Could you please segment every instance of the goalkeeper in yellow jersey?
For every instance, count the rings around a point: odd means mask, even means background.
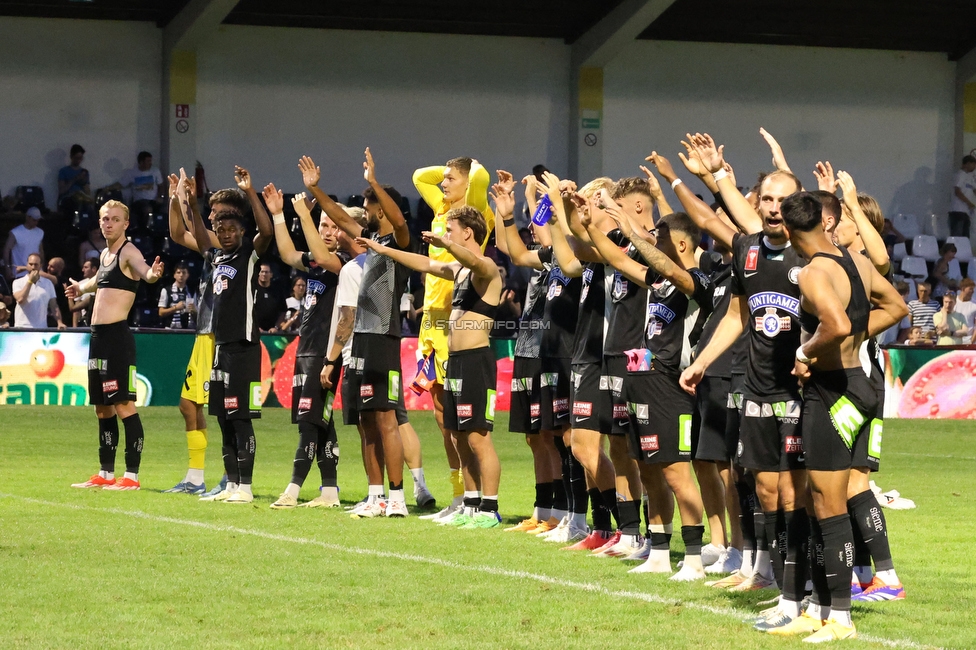
[[[427,274],[425,281],[425,294],[418,346],[425,358],[414,383],[415,390],[429,390],[435,407],[435,418],[444,438],[444,445],[450,467],[454,499],[448,507],[436,514],[425,517],[438,520],[452,517],[460,509],[464,491],[478,490],[475,477],[461,477],[460,461],[454,442],[443,426],[443,387],[448,356],[447,340],[451,310],[452,281]],[[488,202],[489,173],[478,161],[465,157],[450,159],[445,165],[422,168],[414,172],[413,181],[422,198],[435,213],[430,229],[438,238],[446,233],[446,215],[450,210],[464,206],[474,207],[484,216],[489,236],[496,220]],[[432,260],[450,263],[456,260],[446,249],[431,244],[427,253]],[[487,242],[487,236],[482,246],[482,252]]]

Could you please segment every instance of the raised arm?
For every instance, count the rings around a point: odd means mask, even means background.
[[[496,240],[504,239],[506,243],[504,253],[509,256],[513,263],[519,266],[537,269],[544,268],[537,251],[530,251],[525,245],[518,233],[514,217],[515,200],[513,191],[507,191],[508,179],[512,178],[508,172],[499,170],[499,182],[493,188],[492,197],[503,226],[502,231]]]
[[[175,243],[202,254],[210,248],[219,248],[219,242],[213,232],[207,228],[208,239],[203,241],[208,242],[208,246],[201,247],[192,233],[187,227],[187,223],[193,224],[193,214],[199,214],[195,177],[187,178],[183,169],[181,169],[181,178],[172,173],[169,178],[170,188],[169,228],[171,238]]]
[[[881,235],[875,228],[863,211],[858,200],[856,187],[850,174],[845,171],[837,171],[837,182],[843,193],[843,199],[845,204],[851,212],[860,237],[868,257],[878,272],[882,275],[886,275],[890,268],[890,259],[887,252],[887,248]]]
[[[759,131],[771,150],[772,158],[772,163],[776,170],[793,173],[788,165],[784,154],[782,148],[777,141],[771,134],[761,127]]]
[[[695,148],[705,168],[712,173],[724,201],[729,211],[729,215],[743,230],[747,234],[752,234],[762,230],[762,219],[749,202],[742,195],[724,168],[724,145],[716,147],[713,139],[707,134],[686,134],[689,140]]]
[[[497,266],[493,260],[480,253],[476,253],[453,241],[448,235],[438,236],[428,231],[423,233],[424,241],[447,250],[456,260],[457,264],[443,264],[450,269],[446,271],[451,273],[448,279],[454,279],[459,269],[458,264],[469,269],[476,275],[482,277],[488,277],[497,272]],[[433,269],[436,263],[431,262],[431,272],[444,278],[444,270],[438,271]]]
[[[274,233],[280,259],[291,267],[301,271],[308,271],[307,267],[303,264],[301,252],[297,251],[289,233],[283,211],[284,201],[282,192],[275,187],[273,183],[269,183],[262,192],[266,205],[273,215]]]
[[[665,216],[674,212],[670,205],[666,199],[659,182],[650,170],[646,166],[640,165],[640,169],[644,172],[647,177],[652,198],[658,210],[660,216]]]
[[[410,232],[399,206],[378,182],[375,173],[375,166],[369,147],[365,149],[364,177],[374,192],[386,218],[393,225],[395,241],[402,248],[407,248],[410,243]]]
[[[321,175],[320,169],[309,156],[303,156],[299,161],[298,166],[302,174],[304,185],[312,194],[316,201],[337,226],[352,238],[360,237],[364,231],[361,226],[319,187]]]
[[[444,179],[445,166],[433,166],[417,169],[413,174],[412,180],[421,197],[428,206],[436,213],[441,209],[444,201],[444,194],[439,185]]]
[[[647,267],[631,259],[598,228],[594,226],[589,216],[584,216],[583,222],[595,246],[606,262],[618,270],[630,280],[642,287],[647,288],[646,277]],[[591,198],[590,203],[591,214],[595,209],[595,203]]]
[[[498,181],[492,187],[490,195],[495,204],[495,211],[498,217],[502,220],[503,228],[496,231],[495,243],[499,251],[507,257],[510,255],[507,240],[507,226],[514,223],[514,178],[511,173],[504,170],[496,170]],[[506,196],[510,197],[511,207],[507,206],[509,200]],[[501,199],[502,205],[498,205]]]
[[[441,278],[453,280],[460,265],[456,263],[445,263],[432,260],[427,256],[396,249],[384,246],[371,239],[360,237],[356,238],[357,244],[378,254],[386,256],[414,271],[429,273]]]
[[[26,303],[31,290],[36,284],[40,277],[40,270],[30,271],[26,277],[27,279],[19,290],[14,291],[13,296],[16,302],[22,305]]]
[[[717,216],[713,210],[693,193],[677,176],[670,162],[655,151],[647,159],[654,164],[659,174],[671,185],[683,208],[699,228],[706,232],[717,241],[722,242],[727,248],[732,249],[732,239],[737,232]]]
[[[235,166],[235,180],[239,188],[244,191],[251,206],[257,231],[253,241],[254,248],[258,255],[263,255],[267,250],[273,238],[274,233],[271,220],[260,199],[248,171],[240,166]]]

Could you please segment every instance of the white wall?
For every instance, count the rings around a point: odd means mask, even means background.
[[[875,196],[887,212],[898,194],[902,212],[946,212],[953,162],[955,65],[939,54],[765,46],[639,41],[632,44],[605,69],[604,151],[606,172],[612,176],[639,174],[637,165],[655,148],[681,168],[677,155],[683,135],[692,129],[707,131],[726,146],[727,159],[735,168],[739,185],[752,185],[757,171],[771,169],[769,150],[757,132],[761,125],[780,139],[792,168],[806,186],[816,188],[811,170],[818,160],[829,159],[835,168],[850,171],[859,189]],[[934,207],[927,207],[924,196],[934,197]],[[927,185],[916,182],[916,174],[927,179]]]
[[[524,174],[541,161],[558,170],[566,170],[568,129],[568,48],[560,40],[223,26],[198,52],[197,156],[205,165],[210,189],[231,185],[233,164],[247,165],[260,183],[272,180],[288,193],[303,189],[296,163],[302,154],[310,154],[323,169],[323,187],[343,198],[366,188],[362,175],[363,151],[370,145],[381,181],[396,186],[404,195],[417,196],[411,184],[411,171],[420,166],[442,164],[451,157],[466,155],[479,159],[493,175],[497,167]],[[192,161],[172,161],[177,164],[192,166]]]
[[[151,23],[18,18],[0,18],[0,98],[0,133],[3,137],[0,158],[0,190],[6,196],[18,185],[42,185],[48,208],[56,208],[58,169],[68,163],[68,151],[75,142],[87,149],[84,165],[90,172],[93,189],[115,182],[123,170],[134,165],[139,150],[159,151],[161,31]]]

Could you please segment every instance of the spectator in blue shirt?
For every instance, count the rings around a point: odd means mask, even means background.
[[[70,165],[60,168],[58,175],[58,202],[68,198],[84,203],[92,202],[89,173],[87,169],[81,167],[84,158],[85,150],[80,144],[73,144],[70,150]]]

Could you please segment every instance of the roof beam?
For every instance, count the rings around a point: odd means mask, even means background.
[[[673,4],[675,0],[625,0],[572,44],[571,60],[573,69],[584,67],[603,67],[617,55],[621,49],[631,42]]]
[[[238,0],[190,0],[184,8],[165,26],[163,34],[163,43],[164,55],[175,50],[182,50],[193,51],[202,39],[210,35],[222,22],[238,3]]]

